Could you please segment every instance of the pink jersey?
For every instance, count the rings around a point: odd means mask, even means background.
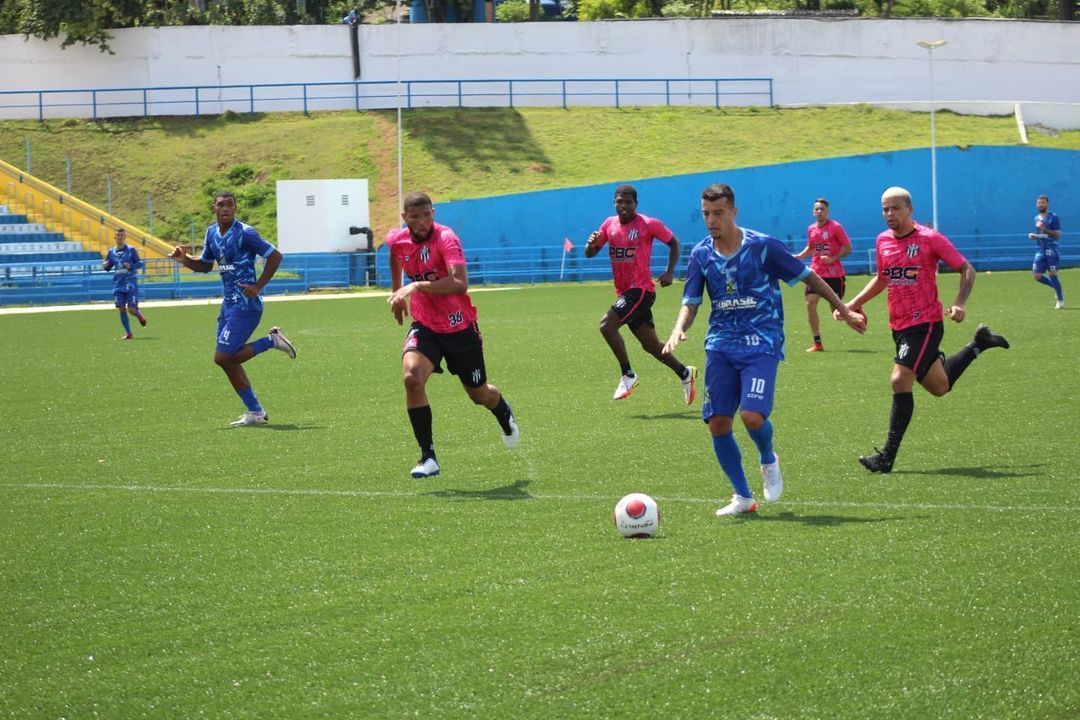
[[[435,223],[427,241],[416,244],[407,228],[391,230],[387,235],[386,244],[401,266],[406,277],[414,281],[434,281],[449,275],[449,265],[466,265],[459,238],[450,228]],[[415,321],[438,333],[451,333],[465,330],[476,321],[477,313],[467,293],[439,295],[417,291],[412,293],[410,311]]]
[[[877,261],[877,273],[887,282],[889,318],[890,328],[900,330],[917,324],[942,321],[943,312],[937,289],[936,276],[939,259],[956,271],[967,262],[946,237],[932,229],[917,224],[912,232],[898,239],[891,229],[881,233],[876,239]]]
[[[649,292],[655,291],[650,265],[652,246],[654,238],[668,245],[674,237],[671,231],[659,220],[637,213],[632,221],[623,225],[617,216],[608,217],[599,228],[599,240],[595,243],[597,250],[608,243],[616,294],[620,295],[629,289],[639,288]]]
[[[840,259],[831,264],[823,263],[822,258],[826,256],[837,256],[843,248],[850,247],[850,241],[843,226],[830,218],[822,227],[815,222],[810,224],[807,231],[808,242],[812,255],[811,269],[822,278],[836,278],[845,276],[845,270]]]

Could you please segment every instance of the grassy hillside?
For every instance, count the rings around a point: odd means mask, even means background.
[[[405,190],[424,189],[445,200],[925,146],[928,142],[928,115],[861,106],[844,108],[770,109],[651,108],[501,109],[429,109],[404,112],[403,174]],[[378,238],[397,221],[396,112],[273,114],[99,121],[0,121],[0,158],[24,168],[26,138],[32,145],[32,172],[60,187],[65,187],[65,160],[72,160],[72,193],[105,208],[107,175],[112,181],[114,213],[138,226],[147,226],[147,196],[153,195],[156,234],[180,240],[188,238],[192,221],[198,233],[209,221],[210,194],[223,187],[238,191],[243,216],[271,238],[276,236],[274,182],[279,179],[364,177],[370,180],[373,225]],[[1017,131],[1013,117],[982,118],[938,113],[938,145],[1017,144]],[[1031,145],[1080,149],[1080,130],[1057,134],[1031,133]]]

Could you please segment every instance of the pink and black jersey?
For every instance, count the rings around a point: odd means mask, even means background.
[[[596,243],[597,250],[608,244],[616,294],[620,295],[632,288],[639,288],[648,292],[655,292],[650,263],[653,239],[657,239],[666,244],[670,244],[674,236],[670,230],[659,220],[637,213],[633,220],[623,225],[617,216],[608,217],[599,228],[599,239]]]
[[[888,294],[889,323],[892,330],[900,330],[917,324],[942,321],[943,312],[937,289],[936,276],[939,259],[957,271],[967,262],[946,237],[932,229],[916,224],[913,231],[902,237],[896,237],[891,229],[881,233],[876,239],[877,273],[886,281]]]
[[[819,225],[815,222],[810,224],[807,231],[808,243],[812,254],[811,269],[822,278],[836,278],[845,276],[845,270],[840,260],[830,264],[822,263],[822,257],[838,255],[843,247],[850,247],[850,241],[843,226],[830,218],[824,225]]]
[[[433,281],[448,276],[450,265],[466,265],[459,238],[449,227],[435,223],[427,240],[416,244],[407,228],[391,230],[387,235],[386,246],[400,264],[406,277],[411,281]],[[467,293],[444,295],[415,292],[411,294],[410,311],[415,321],[438,333],[452,333],[464,330],[476,321],[477,313]]]

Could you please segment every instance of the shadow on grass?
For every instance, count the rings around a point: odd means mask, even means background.
[[[508,108],[470,109],[467,122],[459,111],[440,109],[429,109],[411,112],[404,129],[411,141],[419,142],[436,161],[455,171],[465,167],[475,167],[486,171],[495,170],[519,173],[525,168],[540,172],[549,172],[552,161],[544,152],[542,144],[536,140],[519,112]]]
[[[220,429],[230,431],[239,430],[272,431],[288,431],[290,432],[316,430],[325,430],[326,426],[304,426],[293,424],[272,424],[238,427],[225,427]]]
[[[513,484],[484,490],[471,490],[449,489],[423,493],[427,496],[450,499],[460,499],[505,500],[524,500],[533,499],[526,489],[531,481],[527,480],[519,480]]]
[[[1046,464],[1021,466],[1014,470],[1007,466],[997,469],[990,466],[943,468],[931,470],[895,470],[890,474],[897,475],[936,475],[966,477],[982,479],[1003,479],[1040,476],[1042,472],[1032,472],[1033,469],[1044,467]]]
[[[667,413],[663,414],[647,415],[644,414],[629,416],[634,419],[647,420],[694,420],[700,422],[701,418],[700,411],[687,411],[683,412]]]
[[[797,515],[789,510],[775,515],[770,514],[760,515],[756,514],[739,516],[751,521],[766,521],[795,522],[810,526],[822,526],[829,527],[855,523],[873,523],[905,520],[909,518],[897,517],[866,518],[832,515]]]

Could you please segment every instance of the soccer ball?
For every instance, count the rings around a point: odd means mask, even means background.
[[[645,538],[652,537],[657,531],[659,523],[659,512],[658,507],[654,499],[644,493],[631,493],[620,499],[614,509],[613,514],[613,523],[623,537],[632,538]]]

